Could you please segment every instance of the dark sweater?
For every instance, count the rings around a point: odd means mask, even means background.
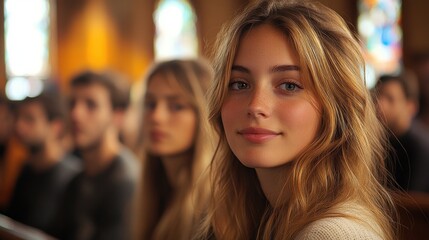
[[[391,137],[391,143],[394,149],[390,156],[389,163],[392,167],[392,172],[395,179],[401,188],[408,191],[416,191],[429,193],[429,131],[418,122],[414,122],[406,133],[397,138]]]
[[[134,191],[137,177],[134,171],[139,170],[136,166],[137,160],[133,159],[132,155],[123,150],[120,155],[116,156],[105,170],[95,176],[88,176],[82,172],[73,179],[67,190],[63,204],[62,210],[57,219],[57,226],[51,234],[61,239],[86,240],[92,239],[115,240],[124,240],[129,239],[130,204]]]
[[[63,194],[69,182],[80,170],[78,160],[70,156],[65,156],[62,160],[53,166],[43,171],[36,171],[28,164],[24,165],[18,178],[12,196],[10,204],[6,211],[6,215],[19,222],[39,229],[43,231],[47,231],[51,228]]]

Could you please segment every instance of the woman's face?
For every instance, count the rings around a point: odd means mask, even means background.
[[[255,168],[272,168],[280,166],[292,161],[312,142],[316,135],[321,119],[319,104],[315,100],[313,95],[306,86],[306,81],[301,77],[300,70],[303,66],[299,66],[297,54],[287,39],[280,31],[269,25],[262,25],[256,27],[244,34],[239,44],[238,50],[232,68],[228,93],[221,110],[221,116],[227,140],[233,152],[244,166]]]
[[[150,80],[145,97],[144,118],[144,141],[147,146],[150,153],[161,157],[165,157],[179,154],[191,148],[194,142],[194,138],[196,130],[197,119],[196,114],[191,104],[187,99],[174,79],[168,79],[163,75],[157,74]]]

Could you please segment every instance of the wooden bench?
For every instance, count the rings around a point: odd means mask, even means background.
[[[3,240],[53,240],[55,239],[38,230],[15,221],[12,219],[0,214],[0,239]]]

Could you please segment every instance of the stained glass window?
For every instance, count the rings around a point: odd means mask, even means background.
[[[154,20],[156,28],[155,45],[155,57],[157,60],[162,59],[195,57],[198,55],[198,43],[196,29],[196,16],[189,2],[185,0],[160,0],[154,14]]]
[[[42,89],[42,84],[41,80],[47,76],[49,71],[49,36],[50,14],[50,7],[49,0],[4,0],[4,14],[5,20],[4,24],[5,34],[5,53],[6,73],[8,80],[6,86],[6,93],[9,98],[15,100],[19,100],[29,96],[34,96],[39,94]]]
[[[359,0],[358,3],[359,16],[358,21],[358,30],[365,46],[367,63],[369,68],[367,79],[369,87],[373,86],[377,78],[382,74],[391,74],[399,72],[402,67],[402,31],[400,26],[401,18],[401,0]]]

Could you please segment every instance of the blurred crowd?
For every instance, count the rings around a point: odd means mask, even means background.
[[[33,227],[59,239],[128,239],[135,222],[144,223],[140,234],[147,237],[157,235],[161,239],[171,239],[164,230],[176,215],[185,215],[199,207],[203,208],[207,200],[207,195],[202,188],[197,196],[191,195],[190,190],[196,183],[198,176],[209,164],[216,135],[208,130],[208,115],[204,97],[212,76],[212,71],[206,61],[200,60],[173,60],[155,64],[140,85],[142,95],[134,102],[130,100],[130,83],[112,72],[83,71],[70,80],[69,92],[64,93],[48,84],[40,95],[15,102],[10,101],[4,97],[0,97],[0,212],[14,220]],[[372,91],[379,118],[389,130],[389,140],[392,145],[386,160],[391,175],[390,188],[400,191],[429,193],[429,55],[421,55],[416,60],[415,70],[405,70],[398,74],[381,76]],[[144,217],[134,217],[136,204],[146,213]],[[176,228],[187,228],[191,220],[185,218]],[[171,139],[165,145],[160,142],[170,135]],[[138,194],[142,190],[146,195]]]
[[[116,72],[87,70],[79,73],[69,81],[69,91],[65,93],[48,81],[42,92],[37,96],[18,101],[11,101],[2,95],[0,100],[0,213],[9,218],[59,239],[129,239],[133,236],[146,239],[190,239],[195,220],[204,215],[210,196],[209,177],[203,174],[208,171],[219,135],[225,128],[215,133],[208,122],[219,116],[209,112],[206,94],[214,77],[213,67],[203,59],[156,61],[139,84],[141,94],[136,102],[130,99],[130,83]],[[388,131],[389,152],[386,157],[386,164],[390,174],[389,186],[393,191],[429,193],[429,54],[417,56],[413,69],[405,69],[399,73],[380,76],[376,85],[371,91],[378,118]],[[243,82],[233,83],[223,88],[236,90],[248,86]],[[250,74],[248,69],[234,65],[232,70],[244,74]],[[211,99],[226,99],[219,94]],[[235,153],[227,152],[224,159]]]

